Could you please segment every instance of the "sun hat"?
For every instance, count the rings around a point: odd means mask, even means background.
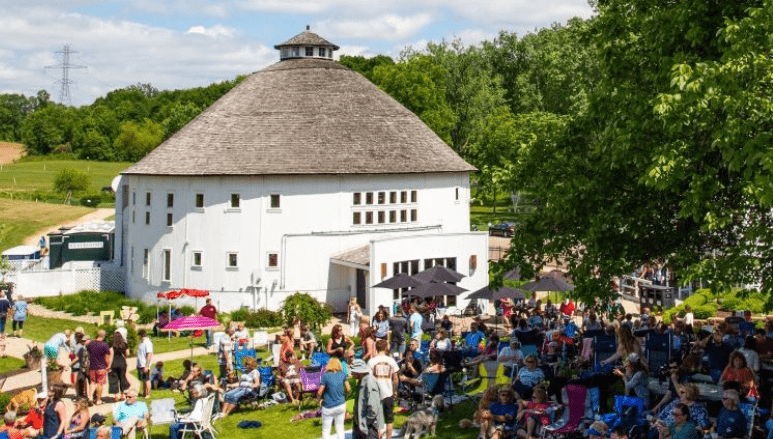
[[[361,359],[355,359],[352,363],[349,369],[351,373],[359,373],[364,374],[369,373],[369,369],[365,361]]]
[[[36,398],[38,400],[45,399],[49,398],[48,397],[47,393],[41,391],[37,393]]]

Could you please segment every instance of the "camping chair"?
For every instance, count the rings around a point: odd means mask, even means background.
[[[185,439],[186,433],[191,433],[199,439],[203,439],[203,435],[206,431],[210,434],[212,439],[215,439],[216,430],[212,427],[212,418],[216,394],[212,393],[207,396],[205,401],[201,419],[195,419],[182,417],[177,419],[177,422],[182,424],[182,427],[178,430],[181,434],[181,439]]]
[[[244,367],[243,363],[245,359],[249,357],[256,358],[256,353],[255,349],[241,349],[233,351],[233,362],[234,370],[240,373],[244,372]]]
[[[659,333],[651,332],[646,335],[645,352],[650,373],[650,376],[657,376],[663,366],[667,366],[671,358],[672,348],[672,334],[668,333]]]
[[[542,429],[542,438],[548,437],[555,438],[563,436],[567,436],[577,431],[585,415],[585,404],[587,393],[587,389],[583,386],[569,384],[564,389],[567,397],[566,402],[563,406],[563,411],[562,415],[558,420]]]
[[[480,381],[478,386],[474,389],[465,393],[470,396],[474,396],[483,393],[489,386],[497,384],[510,384],[510,379],[504,374],[504,366],[495,360],[490,361],[486,361],[479,364],[479,375]],[[465,388],[468,383],[473,380],[469,380],[466,382],[462,382],[461,385]]]
[[[150,406],[150,420],[149,424],[154,426],[157,425],[170,424],[175,422],[177,414],[175,407],[175,398],[162,398],[164,399],[152,400]]]
[[[306,367],[300,369],[300,377],[302,386],[299,397],[300,404],[299,405],[299,411],[302,404],[304,396],[308,394],[316,395],[316,393],[320,386],[321,380],[324,370],[319,367]]]
[[[603,335],[596,335],[593,340],[593,360],[594,370],[598,370],[602,361],[615,354],[617,349],[615,338],[613,336]]]
[[[142,435],[144,439],[149,439],[149,434],[150,424],[149,421],[145,427],[136,427],[138,426],[132,427],[135,429],[135,433],[138,433]],[[117,402],[112,405],[111,413],[113,420],[118,419],[118,409],[120,404],[121,403]],[[113,426],[119,428],[119,439],[123,434],[122,427],[118,426]],[[113,431],[113,437],[115,437],[115,431]]]
[[[419,375],[422,381],[424,394],[429,399],[436,395],[442,395],[444,399],[448,401],[451,406],[453,403],[454,389],[448,372],[438,373],[432,373],[426,372]]]
[[[632,428],[646,425],[647,423],[645,416],[647,409],[642,398],[631,396],[615,395],[614,409],[615,413],[601,415],[601,419],[606,423],[611,431],[619,425],[623,425],[626,431],[630,431]]]
[[[755,423],[756,404],[746,403],[739,403],[738,406],[739,410],[743,413],[746,419],[747,423],[747,435],[744,439],[751,439]]]

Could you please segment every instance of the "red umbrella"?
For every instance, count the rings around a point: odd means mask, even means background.
[[[179,290],[181,294],[196,298],[209,296],[210,294],[208,290],[201,290],[184,288],[184,289]]]

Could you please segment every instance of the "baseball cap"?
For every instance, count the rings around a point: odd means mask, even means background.
[[[352,363],[351,367],[349,369],[351,373],[363,373],[361,374],[369,373],[370,371],[365,361],[361,359],[355,359]]]

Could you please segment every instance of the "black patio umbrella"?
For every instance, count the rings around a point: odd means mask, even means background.
[[[523,291],[518,289],[514,289],[509,287],[503,286],[498,289],[492,290],[488,286],[471,293],[468,297],[468,299],[477,299],[500,300],[505,297],[516,299],[524,299],[525,295]]]
[[[520,280],[521,278],[520,272],[520,268],[521,267],[517,266],[516,267],[509,271],[503,274],[503,278],[505,279],[514,280]]]
[[[463,292],[467,291],[467,289],[451,284],[444,282],[429,282],[413,288],[406,292],[406,295],[423,298],[447,295],[456,296]]]
[[[406,273],[399,273],[393,277],[385,280],[377,284],[372,287],[379,288],[398,289],[416,287],[422,285],[423,283],[415,279]]]
[[[544,276],[539,281],[531,282],[523,285],[519,288],[529,291],[546,291],[551,292],[566,291],[570,291],[574,290],[574,286],[563,281],[550,276]]]
[[[423,283],[434,282],[459,282],[465,276],[449,268],[440,265],[436,265],[415,275],[414,274],[413,278]]]

